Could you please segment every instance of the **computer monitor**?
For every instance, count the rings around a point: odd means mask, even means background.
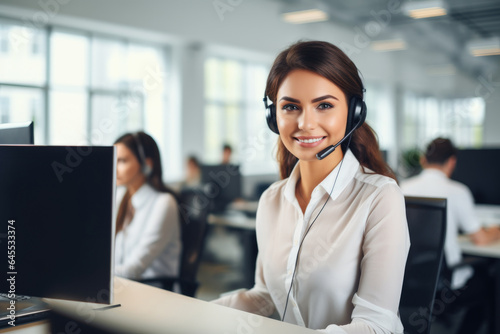
[[[8,123],[0,124],[0,144],[34,144],[34,129],[33,122],[25,122],[23,123]]]
[[[457,155],[457,162],[455,170],[451,178],[468,186],[472,193],[476,204],[487,204],[500,205],[500,173],[498,172],[500,167],[500,148],[485,148],[483,149],[459,149]]]
[[[212,212],[220,212],[224,211],[228,204],[236,199],[241,197],[242,190],[241,189],[241,175],[238,165],[230,164],[222,164],[218,165],[201,165],[201,184],[205,187],[205,191],[212,203]]]
[[[16,295],[22,295],[109,304],[112,298],[112,264],[114,232],[115,155],[114,147],[65,146],[0,146],[0,250],[4,257],[0,278],[0,294],[14,290]]]

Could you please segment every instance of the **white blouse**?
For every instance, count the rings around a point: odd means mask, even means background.
[[[354,155],[348,150],[343,161],[313,191],[304,215],[294,194],[299,174],[298,164],[294,169],[289,178],[273,184],[261,197],[256,219],[256,229],[259,251],[254,288],[229,295],[215,301],[220,304],[267,316],[271,315],[276,308],[282,318],[300,243],[307,228],[316,217],[327,199],[338,173],[340,173],[330,199],[305,238],[300,255],[284,321],[313,329],[325,329],[324,333],[403,333],[403,327],[398,315],[399,304],[406,260],[410,244],[403,196],[395,181],[382,175],[365,173]]]
[[[178,206],[173,196],[168,193],[160,193],[145,183],[130,199],[135,212],[131,222],[121,231],[117,233],[115,240],[115,275],[133,279],[150,278],[162,276],[176,276],[179,271],[181,249],[180,228]],[[119,202],[123,196],[117,196]]]

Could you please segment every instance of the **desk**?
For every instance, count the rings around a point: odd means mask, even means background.
[[[119,303],[123,306],[102,311],[93,310],[94,305],[75,302],[48,300],[52,308],[80,322],[102,327],[115,333],[187,333],[221,334],[230,333],[269,333],[312,334],[317,332],[294,325],[240,311],[188,297],[132,281],[115,277],[114,303]],[[32,324],[17,326],[7,331],[18,334],[45,334],[50,332],[47,322],[38,322]],[[72,333],[78,333],[77,329],[73,329]]]
[[[254,286],[254,281],[256,265],[256,260],[258,252],[255,229],[256,223],[255,218],[249,217],[243,213],[233,210],[229,210],[222,214],[210,214],[208,218],[209,224],[215,226],[221,226],[225,228],[237,231],[240,235],[242,239],[243,255],[243,264],[244,286],[246,288],[250,288]]]
[[[461,249],[464,254],[489,258],[493,260],[494,283],[493,291],[494,295],[493,315],[491,333],[500,334],[500,240],[492,244],[484,246],[476,246],[465,236],[459,237],[459,242]]]
[[[255,218],[249,217],[244,214],[244,213],[236,211],[227,211],[221,214],[210,214],[208,217],[208,223],[214,225],[222,226],[230,228],[253,231],[251,232],[255,233],[256,223]]]

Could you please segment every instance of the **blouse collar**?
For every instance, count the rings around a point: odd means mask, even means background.
[[[343,157],[343,159],[327,177],[314,189],[313,194],[318,188],[322,188],[326,193],[330,194],[335,183],[333,191],[330,195],[333,201],[338,197],[354,177],[359,168],[360,164],[349,148]],[[287,200],[292,203],[296,200],[295,192],[297,180],[298,182],[300,168],[298,162],[293,169],[285,185],[284,195]],[[335,182],[336,177],[337,178],[336,185]]]

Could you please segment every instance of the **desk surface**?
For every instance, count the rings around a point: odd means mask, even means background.
[[[481,224],[485,227],[491,226],[500,225],[500,205],[495,205],[475,204],[475,213],[477,217]]]
[[[210,214],[208,218],[209,224],[247,230],[251,230],[255,231],[256,222],[255,218],[249,217],[242,212],[234,211],[229,211],[229,210],[221,214]]]
[[[114,304],[119,303],[121,307],[98,311],[94,310],[95,304],[89,304],[56,300],[47,300],[53,309],[57,310],[77,320],[96,325],[121,333],[204,333],[208,334],[241,333],[318,333],[312,330],[274,320],[188,297],[132,281],[120,278],[115,278]],[[38,322],[32,324],[17,326],[6,331],[24,334],[49,333],[49,327],[47,322]]]
[[[478,246],[474,244],[470,241],[469,237],[465,236],[459,236],[459,244],[461,249],[464,254],[480,256],[496,258],[500,258],[500,241],[497,241],[491,244],[483,246]]]

